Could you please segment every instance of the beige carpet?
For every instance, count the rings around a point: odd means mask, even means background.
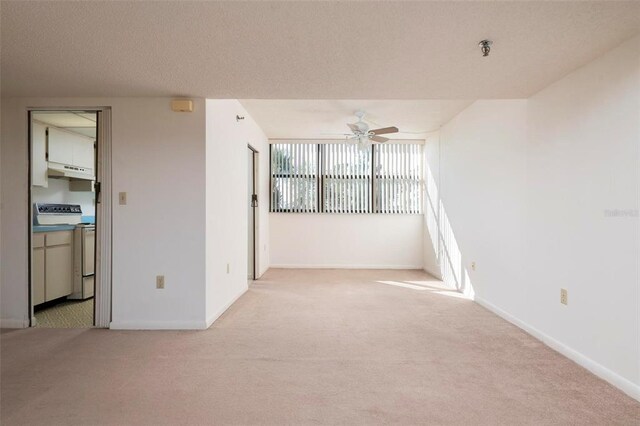
[[[381,424],[410,425],[440,424],[471,425],[637,425],[640,420],[640,404],[516,328],[477,305],[441,288],[422,273],[409,271],[315,271],[272,270],[206,331],[141,332],[88,329],[34,329],[4,332],[1,337],[1,424],[6,425],[31,424],[63,425],[206,425],[285,425],[372,425]]]
[[[94,303],[94,298],[82,301],[76,300],[71,300],[59,303],[51,307],[35,312],[36,323],[35,327],[52,328],[85,328],[93,326]]]

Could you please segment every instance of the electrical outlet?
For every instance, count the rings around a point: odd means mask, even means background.
[[[122,205],[126,205],[127,203],[127,193],[125,192],[119,192],[119,204]]]
[[[561,304],[568,305],[568,293],[566,289],[561,289],[560,296],[560,300]]]
[[[474,272],[476,269],[476,262],[474,261],[475,262],[471,262],[471,268]]]
[[[156,278],[156,288],[159,289],[164,289],[165,287],[165,277],[162,275],[158,275]]]
[[[231,273],[230,272],[230,264],[228,263],[227,262],[226,269],[227,274]]]

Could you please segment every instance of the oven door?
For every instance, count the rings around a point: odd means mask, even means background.
[[[89,276],[94,274],[95,252],[95,228],[83,228],[82,233],[83,231],[83,251],[82,255],[83,269],[82,276]]]

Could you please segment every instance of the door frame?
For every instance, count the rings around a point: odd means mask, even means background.
[[[27,143],[28,149],[27,186],[27,210],[29,214],[27,239],[28,279],[28,307],[29,327],[34,327],[35,321],[33,302],[33,261],[32,257],[33,213],[32,190],[32,153],[31,122],[32,112],[45,111],[84,111],[97,113],[96,164],[96,183],[100,185],[96,194],[95,207],[96,213],[95,285],[93,327],[108,328],[111,320],[112,312],[112,200],[111,107],[89,107],[85,106],[71,107],[51,107],[27,107]]]
[[[257,269],[259,252],[258,247],[259,238],[258,237],[258,206],[259,200],[258,198],[256,204],[251,206],[252,210],[252,214],[253,224],[247,224],[253,227],[253,251],[252,280],[258,280],[258,273]],[[254,148],[251,144],[248,144],[248,149],[253,153],[252,158],[253,175],[252,190],[252,194],[258,196],[258,183],[257,179],[258,173],[258,166],[259,162],[258,159],[259,151]]]

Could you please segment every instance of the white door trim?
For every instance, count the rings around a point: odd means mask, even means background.
[[[109,328],[112,314],[112,248],[111,244],[112,234],[112,166],[111,143],[111,108],[102,108],[98,114],[98,127],[99,137],[98,147],[97,181],[101,183],[100,193],[96,200],[96,221],[98,225],[96,229],[96,262],[95,266],[96,282],[95,310],[94,323],[96,327]]]
[[[96,200],[96,243],[95,284],[94,327],[108,328],[111,322],[112,306],[112,192],[111,119],[111,107],[88,107],[84,106],[74,107],[57,107],[53,106],[45,107],[27,107],[29,118],[31,112],[44,111],[98,111],[98,145],[96,178],[101,184],[100,198]],[[33,326],[35,318],[33,314],[32,291],[31,257],[32,245],[32,220],[29,218],[28,236],[28,254],[29,310],[29,317]],[[32,167],[30,130],[27,133],[28,147],[28,165],[29,217],[32,218],[31,181]],[[26,129],[31,129],[28,121]]]
[[[259,280],[259,256],[260,250],[257,249],[260,245],[259,234],[259,207],[260,199],[258,199],[258,203],[256,207],[252,207],[252,214],[253,224],[248,224],[248,228],[252,226],[253,232],[253,272],[251,280]],[[253,167],[252,178],[253,178],[252,187],[253,194],[259,195],[259,182],[258,178],[259,156],[259,151],[254,148],[251,144],[248,144],[248,148],[252,153],[252,164],[248,167]]]

